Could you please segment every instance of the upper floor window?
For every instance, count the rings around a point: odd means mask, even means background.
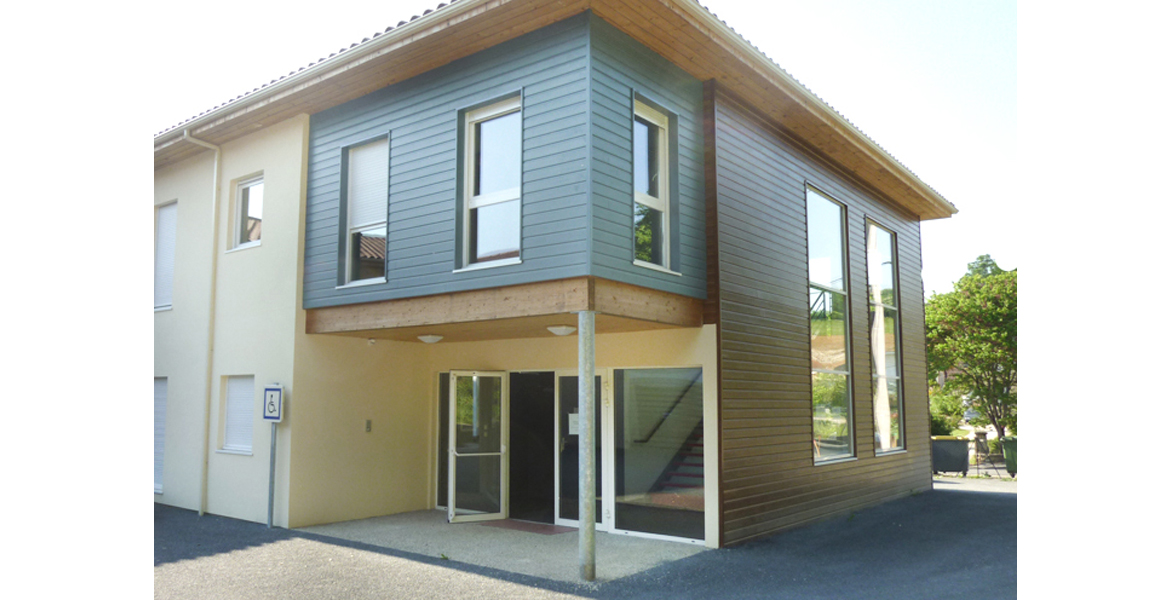
[[[811,344],[813,431],[814,462],[853,457],[852,413],[849,343],[850,330],[847,270],[845,259],[845,208],[813,189],[807,188],[808,259]]]
[[[386,137],[347,149],[346,172],[347,231],[346,240],[346,283],[385,277],[386,256],[389,168],[389,141]]]
[[[175,263],[177,223],[177,203],[172,203],[157,207],[156,214],[154,304],[156,310],[171,308],[173,297],[173,286]]]
[[[235,204],[233,248],[257,244],[260,240],[264,198],[264,183],[262,177],[253,177],[238,183]]]
[[[867,225],[867,247],[870,335],[873,390],[875,446],[876,452],[885,452],[904,448],[904,443],[900,378],[900,330],[896,256],[894,234],[869,221]]]
[[[633,138],[634,198],[634,261],[669,268],[670,205],[669,121],[668,116],[635,99],[634,108]]]
[[[521,97],[515,97],[482,108],[467,112],[465,116],[465,158],[463,215],[464,265],[520,258],[522,151],[522,126]]]

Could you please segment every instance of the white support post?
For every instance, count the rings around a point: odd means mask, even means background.
[[[594,345],[595,315],[593,311],[578,312],[579,440],[579,558],[581,579],[592,582],[595,578],[596,475],[595,451],[597,423],[595,417],[595,350]]]

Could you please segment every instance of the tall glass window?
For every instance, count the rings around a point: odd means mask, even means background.
[[[635,101],[633,132],[634,204],[634,258],[636,263],[645,263],[669,268],[669,209],[670,203],[669,170],[669,120],[664,114],[639,101]]]
[[[389,139],[383,138],[378,140],[348,149],[347,166],[347,207],[348,219],[346,283],[385,277],[389,170]]]
[[[468,113],[466,117],[466,159],[464,216],[465,222],[465,246],[464,265],[520,258],[521,221],[522,129],[521,99],[516,97]]]
[[[844,208],[810,187],[807,191],[809,296],[811,343],[813,434],[814,461],[821,462],[853,456],[852,413],[849,350],[849,324],[847,271],[845,260]]]
[[[261,238],[261,231],[264,195],[264,183],[262,177],[256,177],[240,183],[237,189],[235,224],[233,247],[241,247],[259,242]]]
[[[894,234],[869,221],[867,225],[867,250],[869,297],[869,316],[873,389],[875,449],[878,453],[904,449],[900,370],[900,330],[895,243]]]
[[[615,506],[615,525],[619,530],[653,533],[696,539],[704,539],[704,500],[705,478],[704,465],[702,368],[675,368],[664,369],[616,370],[614,374]]]

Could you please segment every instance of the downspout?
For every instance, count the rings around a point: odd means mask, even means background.
[[[215,158],[213,171],[212,218],[212,244],[211,273],[209,297],[208,338],[206,362],[202,460],[201,464],[199,516],[206,514],[208,494],[208,479],[210,444],[210,420],[213,372],[213,362],[215,346],[216,303],[219,236],[220,183],[222,155],[220,147],[190,136],[188,128],[183,131],[183,139],[197,145],[215,151]]]

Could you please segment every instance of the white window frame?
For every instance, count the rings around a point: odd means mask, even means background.
[[[389,177],[389,136],[384,136],[352,145],[345,148],[347,166],[345,176],[347,181],[346,192],[346,231],[344,247],[345,257],[344,263],[345,269],[343,287],[351,285],[365,285],[386,282],[385,271],[388,256],[383,257],[383,276],[360,279],[353,279],[353,240],[354,234],[367,232],[381,228],[386,229],[386,237],[388,243],[388,221],[386,215],[388,209]],[[353,185],[351,161],[354,150],[381,143],[386,143],[386,188],[381,220],[353,224],[354,207],[352,202],[353,196]]]
[[[839,209],[840,225],[842,284],[840,288],[833,287],[831,282],[825,283],[813,281],[811,272],[809,276],[809,291],[816,290],[843,295],[846,308],[844,315],[845,371],[812,368],[809,379],[814,379],[812,374],[819,373],[845,376],[848,399],[849,439],[850,455],[820,459],[816,458],[816,437],[813,433],[814,451],[814,466],[857,460],[856,419],[855,399],[853,394],[854,374],[852,355],[852,306],[850,296],[848,217],[847,206],[831,196],[810,185],[806,185],[806,214],[810,198],[814,195],[831,203]],[[814,233],[806,222],[806,234],[810,239]],[[806,244],[812,245],[806,239]]]
[[[474,185],[477,166],[476,157],[476,124],[513,113],[522,111],[522,97],[517,95],[496,103],[467,112],[464,116],[464,171],[462,213],[462,270],[471,270],[488,266],[498,266],[521,263],[520,257],[511,257],[489,261],[473,262],[470,252],[471,233],[471,210],[510,201],[521,199],[521,186],[480,195],[474,195]],[[523,238],[521,227],[521,245]]]
[[[661,213],[662,217],[662,248],[663,264],[659,265],[634,258],[633,264],[674,273],[671,266],[671,216],[670,212],[671,196],[671,185],[669,133],[669,119],[667,115],[635,98],[634,105],[634,117],[642,119],[658,127],[657,155],[659,182],[658,186],[659,198],[634,190],[634,200],[636,204],[642,204]]]
[[[251,455],[253,447],[255,406],[256,402],[255,379],[254,375],[226,376],[224,385],[222,419],[220,452]]]
[[[171,310],[173,306],[174,281],[177,246],[177,200],[168,203],[157,205],[155,211],[155,267],[154,280],[155,302],[154,307],[155,311]],[[165,233],[163,227],[167,227]]]
[[[168,388],[168,379],[164,377],[155,377],[154,382],[154,488],[154,494],[163,494],[163,483],[165,459],[165,429]]]
[[[874,370],[871,378],[873,387],[872,391],[874,406],[875,455],[883,455],[906,451],[905,409],[902,370],[901,308],[900,303],[900,288],[897,245],[897,233],[867,218],[866,225],[867,279],[867,299],[869,308],[880,307],[884,310],[888,309],[894,311],[894,359],[897,374],[893,378],[897,384],[898,425],[901,445],[885,449],[881,449],[881,441],[876,438],[878,431],[877,426],[879,390],[884,389],[888,391],[888,369]],[[880,286],[880,265],[876,265],[876,271],[879,281],[874,283],[875,266],[871,262],[877,248],[870,245],[876,242],[876,238],[871,238],[871,232],[874,228],[881,230],[889,234],[894,305],[874,301],[876,285]],[[872,322],[869,329],[871,355],[876,356],[876,350]],[[880,298],[880,287],[877,287],[877,297]],[[884,354],[885,347],[883,339],[882,348]],[[871,359],[871,369],[875,362]]]
[[[243,179],[237,182],[234,202],[232,236],[230,250],[250,248],[261,245],[262,239],[245,242],[241,241],[247,224],[247,216],[244,206],[243,197],[246,190],[258,184],[264,184],[264,178],[262,174]]]

